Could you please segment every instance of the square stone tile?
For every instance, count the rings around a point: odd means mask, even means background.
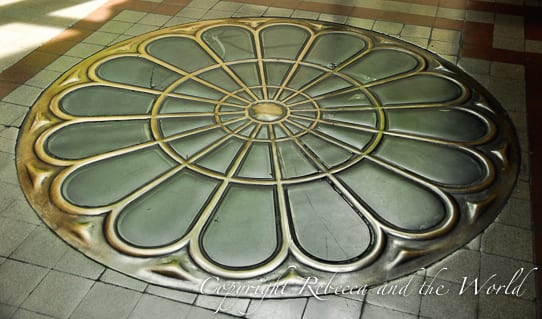
[[[431,28],[429,27],[413,25],[405,25],[401,31],[401,36],[413,37],[418,38],[429,38],[431,34]]]
[[[59,272],[52,270],[41,282],[22,305],[23,308],[34,311],[54,317],[61,318],[66,318],[70,315],[90,289],[94,282],[90,280],[64,273]]]
[[[258,5],[250,4],[243,4],[236,12],[237,14],[241,14],[249,16],[262,16],[264,13],[268,8],[267,6]]]
[[[361,318],[365,318],[392,319],[414,319],[419,318],[415,315],[406,313],[387,308],[384,308],[367,303],[363,305],[363,309]]]
[[[449,8],[443,7],[439,7],[436,14],[437,17],[450,19],[457,20],[464,20],[465,16],[465,10],[459,9]]]
[[[26,201],[19,200],[15,200],[5,209],[0,212],[0,216],[11,219],[16,220],[22,221],[31,224],[38,225],[43,224],[38,216]]]
[[[360,316],[363,302],[353,300],[338,296],[322,296],[322,298],[327,300],[319,300],[315,298],[310,298],[307,304],[303,317],[304,319],[321,318],[330,318],[353,319],[358,319]]]
[[[185,303],[190,304],[194,303],[198,295],[194,293],[187,292],[179,290],[162,287],[149,284],[144,292],[169,299]]]
[[[297,319],[301,318],[307,302],[307,298],[294,298],[292,299],[264,299],[266,300],[256,299],[252,300],[248,309],[246,316],[246,318],[253,319],[282,318],[280,319]]]
[[[343,24],[346,23],[348,16],[329,14],[325,14],[323,13],[319,15],[318,20],[323,21],[337,23]]]
[[[365,29],[370,30],[374,27],[375,20],[359,18],[355,17],[348,17],[346,24],[356,27]]]
[[[50,230],[45,227],[37,227],[16,250],[12,253],[11,258],[50,268],[52,268],[60,259],[68,249],[68,246]]]
[[[477,308],[478,300],[477,296],[473,296],[469,291],[461,293],[461,285],[442,280],[437,279],[432,284],[433,287],[442,287],[441,292],[440,290],[441,295],[437,295],[436,293],[424,295],[422,296],[420,314],[429,318],[448,318],[467,319],[476,318],[477,314]]]
[[[375,305],[386,308],[391,308],[403,312],[414,314],[419,314],[421,296],[418,291],[424,281],[424,276],[412,274],[411,275],[397,279],[375,287],[372,287],[367,295],[366,302]],[[391,294],[395,286],[396,294]]]
[[[436,6],[419,4],[412,4],[409,9],[409,13],[427,16],[435,17],[437,13],[437,9],[438,9]]]
[[[83,40],[84,43],[94,44],[97,45],[105,45],[103,46],[110,44],[118,35],[118,34],[106,32],[96,31]]]
[[[429,40],[425,38],[409,37],[405,36],[401,36],[401,39],[405,41],[420,47],[426,49],[427,49],[429,42]]]
[[[68,70],[75,65],[81,61],[82,59],[80,58],[68,56],[62,56],[47,66],[46,69],[49,70],[58,72],[62,72],[62,73]]]
[[[100,281],[127,288],[143,292],[147,286],[147,283],[133,278],[111,269],[107,269],[100,277]]]
[[[18,185],[18,179],[15,167],[15,155],[12,153],[8,153],[0,152],[0,180],[14,185]]]
[[[141,24],[137,23],[139,24],[135,24],[129,28],[129,29],[124,32],[125,35],[134,36],[135,36],[147,33],[159,29],[159,26]]]
[[[492,63],[490,61],[478,59],[462,57],[459,61],[458,65],[466,71],[467,73],[474,74],[489,75],[490,73],[491,65]]]
[[[307,19],[313,20],[317,20],[320,14],[321,13],[316,12],[301,10],[295,10],[293,14],[292,13],[292,18]]]
[[[220,19],[224,18],[228,18],[232,16],[235,12],[227,11],[214,10],[210,10],[205,13],[205,15],[200,19],[203,20]],[[184,18],[187,19],[189,18]]]
[[[206,9],[187,7],[183,9],[175,16],[182,17],[196,19],[196,20],[202,18],[205,14],[207,11]]]
[[[502,49],[514,51],[523,52],[525,51],[525,40],[522,38],[512,38],[506,37],[494,36],[492,45],[494,49],[495,48]]]
[[[228,313],[237,316],[243,316],[247,313],[247,309],[250,303],[250,299],[243,298],[227,297],[227,298],[215,296],[205,295],[199,295],[196,300],[195,305],[201,307],[212,310],[216,312]]]
[[[97,282],[94,285],[80,303],[70,317],[70,319],[104,318],[114,318],[119,319],[128,317],[141,297],[141,293],[115,286]]]
[[[150,295],[143,295],[128,318],[131,319],[147,319],[151,318],[170,319],[175,319],[184,318],[184,315],[190,311],[190,305],[176,302],[166,299]]]
[[[140,11],[128,10],[124,10],[121,12],[111,20],[125,22],[129,22],[133,23],[137,22],[145,16],[145,12]]]
[[[443,55],[454,55],[452,56],[458,55],[459,51],[460,48],[458,43],[454,43],[450,42],[434,40],[430,40],[429,44],[428,49],[438,54]]]
[[[383,33],[389,35],[399,35],[404,25],[400,23],[391,22],[383,21],[376,21],[374,25],[372,30],[375,31]]]
[[[524,38],[524,19],[522,16],[505,14],[496,14],[495,18],[494,31],[494,36],[500,37],[504,37],[522,39]]]
[[[15,155],[16,140],[8,139],[1,137],[0,138],[0,152],[11,154],[11,155]],[[17,125],[18,122],[19,124],[19,120],[15,120],[12,125]],[[25,116],[24,115],[19,118],[20,119]]]
[[[0,256],[8,257],[18,246],[22,244],[25,239],[29,236],[36,227],[35,225],[29,224],[25,222],[20,221],[2,217],[0,217]]]
[[[90,56],[103,49],[104,47],[103,45],[99,45],[86,43],[79,43],[66,52],[65,55],[70,56],[82,58],[86,58]]]
[[[191,7],[198,8],[207,9],[211,8],[221,1],[218,0],[192,0],[187,6],[187,7]]]
[[[221,1],[212,7],[213,10],[227,11],[231,11],[235,12],[236,11],[244,4],[235,2],[228,1]]]
[[[172,17],[168,15],[156,14],[146,14],[142,19],[138,21],[138,24],[143,24],[157,26],[161,26],[165,24],[165,23]]]
[[[98,279],[101,274],[105,271],[105,267],[93,261],[76,250],[71,248],[69,248],[54,267],[54,269],[65,272],[84,277],[91,279]]]
[[[233,316],[221,313],[215,313],[214,311],[205,309],[195,306],[191,306],[190,310],[186,318],[195,319],[223,319],[240,318],[236,316]],[[272,316],[268,318],[281,318],[279,317],[274,317]]]
[[[524,228],[530,230],[532,226],[531,206],[529,201],[522,200],[514,198],[510,198],[508,202],[498,216],[497,221],[503,224]]]
[[[279,8],[269,7],[265,12],[263,16],[268,17],[289,17],[293,14],[294,10],[293,9]]]
[[[481,261],[481,269],[479,279],[480,285],[487,281],[489,286],[493,284],[510,286],[508,292],[513,294],[509,296],[534,301],[536,297],[535,280],[536,273],[540,270],[533,270],[535,266],[531,263],[525,262],[503,257],[483,253]],[[476,278],[469,278],[468,284],[469,283]]]
[[[481,246],[481,242],[482,234],[479,234],[468,243],[465,246],[466,249],[475,250],[475,251],[479,251]]]
[[[500,295],[481,295],[479,305],[479,319],[498,319],[521,318],[536,318],[536,303],[528,301],[518,298]]]
[[[533,258],[532,246],[533,244],[531,231],[516,227],[505,225],[498,223],[494,223],[487,229],[483,236],[481,250],[483,252],[530,262]]]
[[[0,303],[14,306],[18,306],[26,299],[47,273],[49,269],[12,260],[8,260],[0,265]]]
[[[495,19],[495,13],[491,12],[480,11],[474,10],[466,10],[465,19],[466,21],[470,21],[484,23],[490,23],[490,24],[494,23]]]
[[[134,24],[130,22],[125,22],[112,20],[107,22],[101,27],[96,31],[105,32],[118,34],[122,34],[127,30]]]
[[[26,114],[29,108],[23,106],[10,103],[6,102],[0,102],[0,125],[4,125],[8,126],[13,125],[14,122]]]
[[[42,92],[43,90],[39,88],[27,85],[21,85],[4,98],[2,101],[29,107],[33,105],[35,101]]]
[[[9,319],[56,319],[53,317],[34,312],[23,309],[18,309],[16,313]]]
[[[12,314],[17,310],[17,307],[15,306],[4,304],[0,303],[0,318],[11,318]]]
[[[462,283],[464,277],[473,278],[478,276],[480,272],[480,253],[477,251],[465,249],[460,249],[449,256],[431,266],[427,270],[427,277],[433,277],[438,276],[438,278],[457,283]]]
[[[435,28],[433,28],[431,32],[431,39],[434,40],[442,41],[446,42],[459,43],[459,42],[461,38],[461,32],[454,30]]]
[[[525,43],[525,50],[528,52],[537,53],[541,53],[542,55],[542,41],[530,40],[526,40]]]
[[[46,88],[50,86],[62,73],[60,72],[44,69],[45,70],[42,70],[33,77],[26,82],[25,84],[29,85],[30,86],[34,86],[40,88]]]
[[[520,80],[525,80],[525,66],[520,64],[516,64],[506,63],[495,61],[491,63],[490,75],[492,76],[501,77]]]

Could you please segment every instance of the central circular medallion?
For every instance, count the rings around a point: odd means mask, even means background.
[[[287,114],[287,111],[285,107],[277,103],[270,101],[266,101],[264,102],[259,102],[250,106],[248,109],[248,115],[253,119],[258,121],[267,122],[275,122],[284,119]]]

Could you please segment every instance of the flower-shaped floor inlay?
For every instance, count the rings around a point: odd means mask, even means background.
[[[379,283],[424,267],[465,244],[492,221],[507,199],[517,176],[519,151],[513,128],[501,107],[485,90],[458,68],[415,46],[370,31],[319,22],[284,19],[236,19],[191,23],[139,36],[106,49],[71,69],[52,85],[36,103],[23,125],[17,151],[18,174],[29,201],[48,225],[70,244],[99,262],[133,276],[158,284],[194,291],[223,295],[230,284],[239,287],[267,287],[286,282],[280,296],[296,296],[308,277],[323,283],[332,280],[336,287]],[[259,291],[248,289],[237,290],[236,295],[257,296]]]

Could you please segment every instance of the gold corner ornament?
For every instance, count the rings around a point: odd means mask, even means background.
[[[144,34],[107,48],[73,67],[48,88],[31,109],[21,129],[17,151],[17,169],[22,188],[33,208],[50,228],[73,247],[102,264],[147,282],[194,292],[224,295],[255,297],[274,289],[270,297],[297,296],[304,285],[311,284],[302,294],[331,293],[325,289],[311,289],[319,283],[330,282],[351,291],[408,274],[437,261],[469,241],[494,220],[510,194],[518,174],[519,147],[512,124],[499,103],[465,72],[426,50],[382,34],[342,25],[293,19],[245,18],[195,22]]]

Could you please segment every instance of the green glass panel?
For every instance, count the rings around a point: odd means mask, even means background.
[[[69,175],[62,185],[62,195],[69,202],[75,205],[85,207],[98,207],[114,203],[146,184],[173,167],[177,165],[157,147],[153,147],[145,149],[91,163],[76,170]]]
[[[89,86],[79,88],[69,93],[61,99],[59,104],[61,109],[66,113],[77,116],[102,116],[123,115],[144,114],[149,112],[155,100],[155,96],[151,94],[118,88],[102,86]]]
[[[301,50],[304,46],[309,36],[308,32],[303,29],[293,26],[280,25],[268,27],[261,31],[261,38],[264,58],[278,58],[296,60]]]
[[[363,83],[366,83],[386,78],[415,70],[419,64],[418,60],[408,53],[402,51],[385,49],[371,52],[356,62],[344,69],[343,73],[347,74],[353,77]]]
[[[324,133],[342,142],[350,145],[359,150],[363,150],[373,137],[373,135],[369,133],[364,132],[343,127],[338,127],[330,125],[324,124],[319,124],[316,128],[317,131]]]
[[[276,126],[274,126],[274,130],[275,138],[278,139],[283,138],[287,136],[288,136],[286,132],[280,127]]]
[[[215,262],[230,267],[248,267],[257,265],[272,257],[276,250],[279,240],[277,236],[277,223],[274,202],[275,201],[273,189],[269,187],[252,187],[232,186],[227,192],[202,236],[202,245],[206,254]]]
[[[214,100],[219,100],[225,95],[217,90],[208,86],[202,84],[193,80],[187,80],[179,85],[174,91],[176,93],[182,94],[195,97],[199,97]]]
[[[451,185],[468,185],[476,182],[484,177],[485,173],[483,168],[477,159],[465,152],[460,150],[435,144],[401,138],[389,137],[385,137],[379,147],[375,154],[379,157],[387,160],[427,178],[440,183]]]
[[[366,161],[355,166],[346,172],[339,174],[339,176],[355,194],[379,216],[388,223],[400,228],[415,231],[421,231],[436,226],[446,215],[445,209],[440,200],[434,193],[418,184],[397,174],[371,162]]]
[[[360,91],[354,91],[352,92],[348,92],[335,95],[323,98],[317,101],[320,107],[325,108],[350,107],[363,106],[371,106],[372,104],[366,95]]]
[[[218,172],[225,173],[228,167],[231,165],[235,158],[241,147],[244,143],[237,139],[230,139],[214,150],[210,153],[206,155],[201,159],[195,162],[196,164]]]
[[[160,113],[176,113],[199,112],[214,112],[215,105],[210,103],[203,102],[186,99],[171,97],[167,97],[164,101],[160,109]]]
[[[314,154],[329,168],[333,167],[342,163],[349,159],[353,154],[331,143],[319,138],[309,134],[302,136],[301,140],[305,145],[309,147]]]
[[[301,130],[302,129],[289,123],[285,122],[284,125],[288,128],[290,132],[295,135],[296,134],[300,132]]]
[[[313,97],[317,97],[325,94],[343,89],[351,86],[351,84],[342,79],[338,77],[333,77],[333,76],[325,79],[312,86],[303,92]]]
[[[310,62],[324,66],[333,69],[350,58],[357,53],[363,50],[366,46],[365,41],[358,37],[350,34],[340,33],[330,33],[318,37],[304,60]]]
[[[337,262],[350,260],[363,254],[371,243],[371,232],[368,226],[356,211],[325,181],[318,181],[310,183],[288,187],[288,200],[294,228],[295,237],[303,249],[313,256],[320,259]]]
[[[252,36],[250,32],[245,29],[237,27],[224,27],[222,26],[205,31],[202,36],[203,41],[223,60],[227,62],[237,60],[255,58]]]
[[[210,83],[228,91],[234,91],[240,88],[240,87],[224,70],[220,69],[214,69],[216,70],[209,71],[199,75],[199,79],[200,78]]]
[[[322,118],[324,119],[334,121],[332,120],[365,126],[375,127],[377,123],[377,117],[375,111],[343,111],[339,112],[322,112]]]
[[[217,141],[221,138],[226,135],[223,129],[219,128],[214,129],[210,130],[190,136],[190,137],[178,139],[168,143],[176,152],[185,158],[188,158],[201,151]]]
[[[421,74],[397,80],[387,83],[375,86],[372,89],[380,99],[384,105],[403,104],[430,103],[445,103],[458,98],[461,96],[462,90],[457,84],[446,78],[428,75]]]
[[[156,40],[149,44],[146,49],[149,54],[183,70],[187,72],[191,72],[216,64],[216,61],[209,56],[194,40],[188,38],[176,37],[168,37]]]
[[[268,143],[253,143],[251,148],[242,164],[236,176],[243,177],[265,179],[269,179],[273,178],[271,166],[271,157]]]
[[[290,178],[312,174],[317,172],[316,168],[312,164],[304,155],[300,149],[296,145],[293,141],[288,140],[277,144],[279,158],[282,174],[284,178]]]
[[[121,121],[99,122],[89,122],[70,125],[61,129],[48,138],[46,142],[46,149],[50,154],[59,158],[70,159],[79,159],[111,151],[151,140],[150,128],[148,121],[141,120],[139,121]]]
[[[317,69],[309,67],[304,66],[300,66],[296,71],[294,76],[288,84],[288,87],[292,88],[297,90],[305,86],[310,83],[316,78],[324,73]]]
[[[163,246],[179,240],[185,235],[203,207],[217,184],[216,182],[191,172],[184,170],[140,197],[125,208],[120,214],[117,220],[116,229],[121,238],[132,245],[143,247],[154,247]]]
[[[287,73],[291,66],[290,64],[282,63],[274,63],[268,62],[270,63],[265,63],[266,80],[268,85],[277,86],[281,86],[287,74]]]
[[[486,123],[479,117],[466,111],[450,109],[392,109],[386,111],[388,122],[388,130],[400,132],[439,138],[444,140],[459,141],[464,142],[473,141],[485,135],[489,129]]]
[[[184,118],[180,118],[160,119],[160,126],[163,136],[166,137],[176,134],[186,132],[198,128],[208,126],[215,124],[214,119],[211,115],[207,117],[196,117],[194,118],[190,117]]]
[[[264,127],[259,130],[257,136],[255,136],[259,139],[267,139],[269,136],[268,128],[266,127]]]
[[[159,90],[163,90],[172,84],[175,80],[179,79],[181,75],[163,67],[155,63],[139,57],[120,57],[106,61],[99,66],[96,72],[99,77],[108,81],[120,83]]]
[[[245,86],[249,87],[258,86],[261,84],[257,64],[255,63],[245,63],[241,64],[231,65],[230,67],[239,78],[243,82]],[[261,99],[263,98],[261,89],[252,88],[251,91]],[[253,98],[246,97],[251,100]]]

